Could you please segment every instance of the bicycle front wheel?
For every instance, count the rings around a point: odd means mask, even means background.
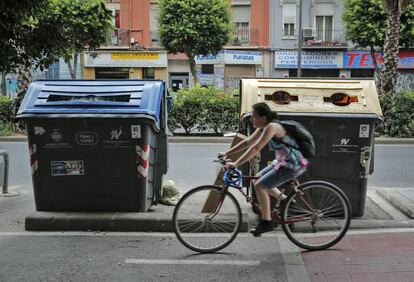
[[[201,186],[191,190],[184,195],[177,204],[174,210],[173,217],[173,226],[177,237],[183,245],[194,251],[204,253],[210,253],[222,249],[231,243],[235,238],[240,230],[242,219],[241,209],[235,197],[222,187],[212,186]]]
[[[328,182],[315,181],[306,183],[298,187],[300,192],[291,194],[287,199],[282,209],[282,218],[285,223],[282,227],[286,235],[294,244],[305,249],[312,250],[320,250],[328,248],[334,245],[343,238],[349,227],[351,216],[351,212],[349,200],[343,192],[336,186]]]

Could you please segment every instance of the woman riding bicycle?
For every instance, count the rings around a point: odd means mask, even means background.
[[[275,151],[275,158],[270,165],[263,169],[256,176],[260,178],[254,182],[254,187],[261,210],[261,218],[258,225],[253,229],[249,231],[256,235],[273,230],[273,226],[271,221],[270,204],[270,199],[269,195],[279,200],[283,200],[287,197],[277,187],[304,173],[309,163],[297,149],[298,145],[294,139],[288,135],[282,125],[277,122],[277,113],[272,111],[266,103],[258,103],[253,106],[251,121],[256,129],[253,134],[227,151],[217,155],[223,157],[245,150],[243,155],[233,162],[228,162],[223,166],[227,169],[236,168],[256,156],[267,145],[269,149]]]

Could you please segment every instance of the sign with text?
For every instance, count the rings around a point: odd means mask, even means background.
[[[301,62],[302,68],[312,68],[333,69],[342,68],[343,62],[342,56],[342,52],[338,51],[302,51]],[[298,64],[298,51],[275,51],[275,68],[297,68]]]
[[[167,52],[94,52],[96,56],[92,56],[92,52],[85,52],[84,59],[84,67],[127,67],[131,68],[136,67],[167,67]]]
[[[374,67],[372,57],[370,52],[364,51],[349,51],[343,53],[343,59],[344,63],[343,64],[345,69],[373,69]],[[399,59],[397,68],[402,69],[414,69],[414,51],[401,51],[399,54]],[[382,54],[381,52],[375,52],[375,58],[377,63],[377,67],[381,67],[383,65]]]
[[[228,50],[224,50],[219,52],[215,55],[211,55],[211,54],[203,56],[203,55],[196,56],[196,64],[242,64],[247,65],[245,64],[256,65],[261,65],[263,61],[263,52],[255,51],[246,51]]]

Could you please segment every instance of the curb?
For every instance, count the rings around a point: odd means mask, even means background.
[[[92,231],[145,232],[174,232],[172,221],[172,215],[167,213],[151,213],[129,212],[124,213],[98,212],[39,212],[37,211],[32,213],[25,218],[25,231]],[[243,214],[243,219],[240,230],[242,232],[248,232],[248,218],[247,214]]]
[[[25,231],[95,231],[138,232],[174,232],[172,221],[172,215],[164,213],[116,213],[104,212],[100,213],[96,212],[91,213],[81,212],[33,212],[25,218]],[[414,228],[414,220],[383,220],[361,219],[352,219],[349,230],[399,228]],[[244,213],[242,217],[243,221],[241,227],[240,232],[248,232],[249,220],[248,215]]]
[[[208,136],[198,137],[191,137],[173,136],[169,136],[168,139],[169,143],[215,143],[226,144],[231,143],[234,137],[212,137]],[[414,144],[414,138],[393,138],[384,137],[380,138],[375,138],[375,144],[405,144],[409,145]],[[27,136],[6,136],[4,137],[0,137],[0,142],[27,142]]]
[[[414,219],[414,202],[410,200],[400,192],[398,188],[395,188],[390,192],[385,189],[377,190],[377,194],[379,195],[385,200],[398,210],[408,217],[412,219]],[[402,189],[410,189],[408,188],[399,188]]]

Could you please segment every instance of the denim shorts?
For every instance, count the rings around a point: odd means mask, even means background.
[[[275,160],[270,164],[255,175],[260,178],[256,181],[258,181],[264,186],[268,189],[276,188],[285,183],[298,176],[302,174],[306,169],[299,169],[298,171],[294,171],[291,169],[284,166],[280,166],[277,170],[276,167],[278,162]]]

